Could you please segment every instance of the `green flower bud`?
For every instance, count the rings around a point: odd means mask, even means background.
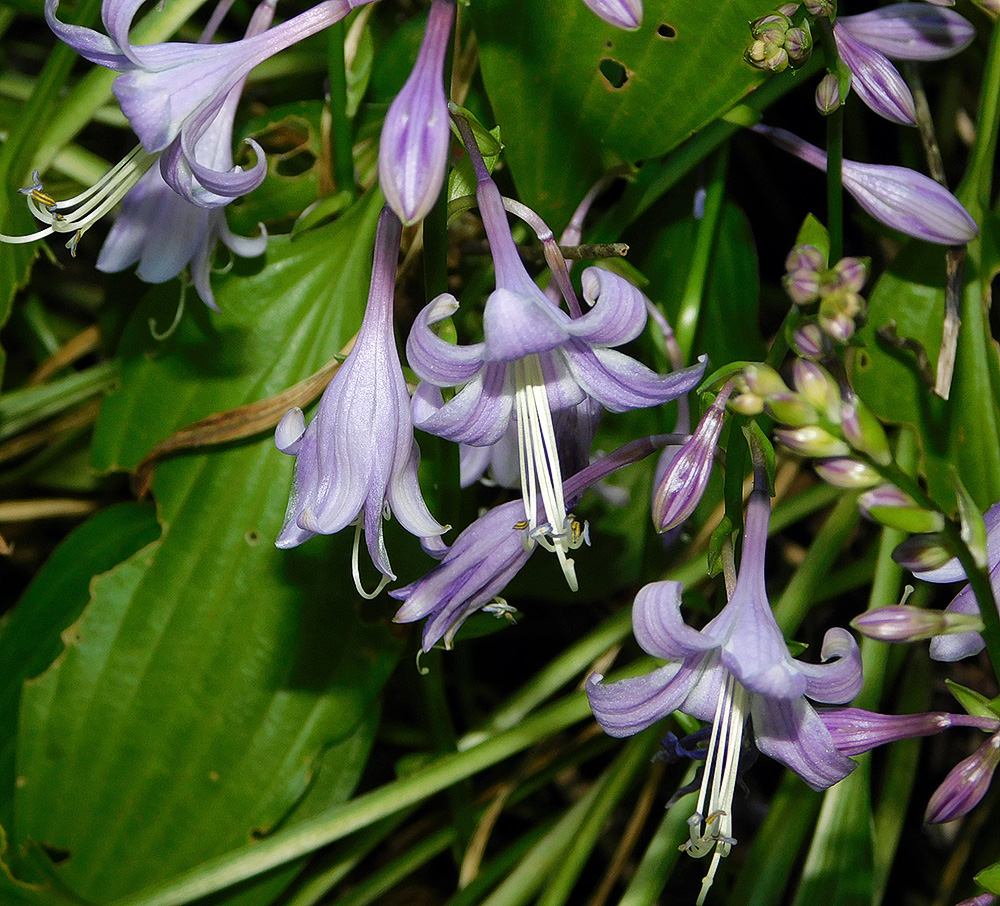
[[[763,398],[756,394],[747,392],[737,395],[729,401],[728,406],[731,410],[739,414],[750,416],[759,415],[763,410],[764,402]]]
[[[791,392],[776,370],[770,366],[763,363],[755,363],[745,367],[741,375],[743,387],[739,388],[765,398],[777,393],[786,393]]]
[[[828,73],[819,81],[815,94],[815,102],[817,110],[823,115],[828,115],[839,109],[842,103],[839,80],[836,74]]]
[[[813,465],[818,475],[827,483],[839,488],[848,489],[870,488],[882,480],[878,472],[865,463],[849,457],[836,457],[828,459],[817,460]]]
[[[850,447],[842,440],[833,436],[823,428],[816,426],[806,426],[793,429],[777,429],[774,433],[775,438],[791,450],[806,456],[817,457],[836,457],[845,456],[850,453]]]
[[[829,340],[817,323],[806,323],[797,329],[791,338],[791,345],[796,354],[807,359],[822,358],[830,352],[831,346]]]
[[[937,533],[914,535],[904,541],[893,550],[892,557],[902,567],[916,573],[932,570],[942,566],[950,560],[952,555],[945,545],[943,536]]]
[[[958,613],[925,609],[903,604],[897,604],[874,609],[863,614],[852,621],[851,626],[863,635],[876,640],[895,642],[909,642],[923,640],[941,635],[972,631],[982,631],[983,625],[979,617]]]
[[[839,386],[827,370],[812,362],[799,359],[793,365],[793,377],[796,390],[832,423],[836,424],[840,422],[841,394]]]
[[[881,465],[888,465],[892,459],[888,439],[880,422],[854,393],[844,399],[841,417],[841,429],[844,436],[854,449],[866,454]]]
[[[813,40],[807,22],[803,22],[803,26],[793,27],[786,32],[784,42],[784,47],[793,66],[802,66],[809,58],[813,48]]]
[[[943,529],[945,521],[941,513],[920,507],[910,496],[891,484],[884,484],[861,495],[858,502],[858,508],[866,517],[883,525],[913,533],[924,533],[937,532]]]
[[[773,394],[766,399],[764,406],[765,411],[780,423],[794,428],[817,424],[819,418],[816,409],[800,395],[791,392]]]

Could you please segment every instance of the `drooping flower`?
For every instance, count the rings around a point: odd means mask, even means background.
[[[925,814],[925,820],[931,823],[944,823],[964,816],[980,802],[988,790],[997,766],[1000,762],[1000,733],[996,733],[973,753],[955,766],[930,798]]]
[[[230,232],[222,206],[208,207],[193,203],[170,188],[157,167],[146,171],[122,201],[122,208],[101,249],[96,267],[105,272],[117,272],[138,263],[137,276],[148,283],[162,283],[175,277],[190,264],[192,282],[203,301],[212,308],[216,308],[210,283],[211,261],[216,244],[220,240],[236,255],[253,258],[266,250],[267,236],[262,224],[260,236],[253,238],[239,237]],[[242,80],[229,92],[224,103],[197,143],[197,152],[203,161],[217,171],[224,172],[233,168],[232,137],[234,118],[243,87]],[[266,0],[255,9],[245,36],[251,37],[266,30],[273,19],[274,7],[272,0]],[[211,31],[207,28],[200,43],[211,41]]]
[[[433,0],[423,41],[413,71],[390,107],[382,131],[379,153],[379,182],[387,201],[405,225],[415,224],[427,216],[440,194],[445,176],[450,138],[450,122],[447,100],[443,83],[445,59],[455,11],[454,0]]]
[[[376,235],[371,287],[363,322],[353,348],[326,388],[313,421],[306,427],[300,410],[292,409],[278,427],[275,444],[284,452],[297,456],[294,481],[283,527],[275,543],[279,548],[293,548],[316,533],[333,534],[355,522],[354,577],[359,593],[368,596],[361,587],[357,561],[358,535],[362,529],[373,562],[384,578],[376,593],[394,577],[383,540],[383,518],[393,513],[405,529],[418,537],[437,536],[447,530],[432,517],[421,495],[417,475],[419,452],[413,436],[409,397],[395,345],[392,316],[396,266],[402,226],[388,206],[381,212]]]
[[[992,732],[1000,727],[1000,720],[946,712],[930,712],[913,714],[891,715],[851,707],[819,709],[818,713],[841,753],[849,756],[862,754],[882,745],[903,740],[934,735],[954,727],[972,727]]]
[[[621,277],[594,267],[583,272],[584,298],[594,306],[579,318],[572,318],[554,305],[530,278],[520,259],[508,225],[502,198],[469,134],[467,142],[477,173],[477,198],[495,264],[496,288],[487,300],[483,317],[484,342],[466,346],[450,345],[435,334],[431,326],[455,313],[459,301],[447,293],[436,298],[418,314],[407,342],[407,360],[422,382],[414,395],[414,422],[417,427],[456,442],[480,446],[497,443],[514,417],[517,426],[522,496],[530,543],[538,542],[557,554],[571,589],[576,587],[574,567],[567,555],[573,534],[562,491],[562,477],[552,413],[579,405],[588,395],[613,412],[665,403],[690,390],[703,374],[704,363],[663,377],[612,348],[637,337],[646,323],[646,309],[641,293]],[[439,388],[461,387],[454,397],[445,403]],[[545,521],[538,523],[536,502],[540,497]]]
[[[954,195],[929,177],[907,168],[860,163],[844,159],[842,171],[843,186],[872,217],[890,227],[908,235],[933,243],[948,245],[964,244],[975,238],[979,231],[976,223]],[[826,171],[826,153],[786,130],[758,124],[751,128],[770,139],[773,143],[811,165]]]
[[[535,549],[527,537],[528,528],[522,501],[512,501],[488,511],[463,531],[443,556],[441,563],[418,581],[390,592],[391,596],[404,602],[394,617],[395,622],[406,623],[427,618],[422,637],[423,650],[428,651],[443,638],[447,648],[464,621],[475,612],[496,606],[502,609],[503,603],[497,603],[497,596],[525,564]],[[572,502],[586,489],[619,469],[648,455],[673,438],[653,437],[633,441],[582,469],[564,482],[562,489],[565,500]],[[587,527],[572,519],[573,543],[586,541]]]
[[[229,166],[220,170],[214,141],[203,141],[230,95],[254,67],[280,51],[344,18],[351,10],[374,0],[325,0],[304,13],[262,33],[226,44],[166,43],[133,46],[128,35],[140,3],[135,0],[103,0],[102,16],[108,35],[89,28],[62,23],[56,16],[59,0],[45,0],[46,21],[58,37],[90,61],[119,72],[112,89],[141,143],[91,188],[66,202],[53,199],[38,181],[25,191],[31,212],[47,227],[26,236],[1,236],[0,241],[24,243],[61,231],[70,234],[69,248],[74,249],[81,235],[97,220],[114,208],[152,165],[158,161],[162,177],[171,188],[190,201],[206,207],[221,206],[257,187],[264,178],[267,163],[258,144],[247,140],[257,159],[250,169]]]
[[[702,788],[693,818],[687,851],[696,858],[715,852],[698,901],[703,903],[721,858],[728,854],[732,844],[732,803],[745,724],[749,718],[758,748],[798,773],[814,789],[826,789],[852,772],[855,764],[838,750],[827,728],[807,698],[818,702],[844,704],[862,688],[859,646],[844,629],[830,629],[824,637],[820,665],[805,664],[792,658],[767,600],[764,579],[764,558],[770,511],[768,491],[757,480],[748,504],[743,551],[737,581],[727,607],[700,631],[689,626],[681,619],[681,583],[655,582],[639,591],[633,606],[633,632],[643,651],[670,662],[647,675],[605,684],[597,673],[588,680],[587,692],[594,715],[604,731],[614,736],[631,736],[676,710],[713,723]]]
[[[851,87],[862,101],[877,114],[891,121],[907,125],[915,124],[915,107],[913,98],[907,84],[888,58],[923,61],[944,59],[958,53],[970,44],[975,35],[974,27],[960,15],[950,10],[934,8],[922,3],[896,3],[860,15],[839,17],[834,24],[834,35],[839,55],[852,73]]]
[[[986,645],[981,633],[972,630],[936,636],[931,640],[929,652],[933,659],[945,662],[953,662],[979,653]],[[1000,501],[988,509],[983,515],[987,533],[986,555],[990,581],[995,596],[1000,596]],[[967,579],[966,573],[957,558],[952,558],[942,566],[927,570],[911,570],[916,578],[933,583],[950,583]],[[979,617],[981,612],[971,586],[966,584],[945,608],[945,613]]]
[[[604,21],[618,28],[629,31],[638,29],[642,25],[643,11],[642,0],[584,0],[585,5]]]

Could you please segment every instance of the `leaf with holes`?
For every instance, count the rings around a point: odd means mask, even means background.
[[[507,159],[522,199],[549,220],[557,232],[594,180],[610,165],[623,160],[632,162],[663,155],[699,129],[721,115],[766,78],[742,59],[749,41],[748,21],[773,10],[772,0],[734,0],[714,4],[691,0],[646,0],[643,27],[627,34],[601,21],[579,0],[550,0],[544,12],[525,16],[517,0],[484,0],[472,6],[485,84],[496,116],[504,130]]]
[[[272,542],[282,523],[292,464],[265,438],[163,461],[153,479],[163,535],[94,580],[84,613],[62,634],[66,648],[45,671],[25,685],[19,727],[14,842],[37,841],[64,857],[55,867],[58,879],[79,896],[104,903],[159,881],[348,796],[360,774],[373,733],[377,696],[398,655],[398,642],[384,625],[360,620],[348,564],[349,538],[317,539],[292,552],[277,551]],[[171,431],[199,417],[271,395],[319,368],[354,334],[366,295],[378,199],[373,194],[328,228],[271,243],[262,269],[223,277],[218,288],[219,316],[193,308],[173,337],[161,344],[151,338],[147,320],[164,302],[162,289],[137,311],[123,341],[122,386],[106,403],[95,444],[102,467],[128,468]],[[241,904],[271,902],[297,868],[290,866],[236,893]],[[319,765],[335,773],[316,782]]]

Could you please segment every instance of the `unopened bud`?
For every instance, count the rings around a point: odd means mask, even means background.
[[[793,380],[797,391],[811,404],[824,415],[826,419],[835,424],[840,422],[841,395],[839,386],[827,370],[812,362],[799,359],[793,364]]]
[[[844,489],[852,489],[869,488],[881,481],[881,476],[872,468],[864,463],[849,457],[834,457],[827,459],[817,460],[813,465],[820,478],[832,486]]]
[[[827,73],[818,83],[815,94],[815,104],[818,111],[823,115],[828,115],[839,109],[842,103],[838,76],[834,73]]]
[[[763,410],[764,402],[763,398],[753,393],[748,392],[741,393],[731,399],[728,405],[731,410],[739,414],[747,416],[752,416],[760,414]]]
[[[815,457],[834,457],[845,456],[851,451],[846,443],[832,435],[824,429],[817,426],[807,426],[794,429],[777,429],[774,433],[774,437],[791,450],[806,456]]]
[[[769,53],[769,44],[760,39],[756,39],[750,45],[746,53],[746,60],[758,68],[763,68]]]
[[[889,442],[881,423],[861,401],[856,395],[852,394],[843,403],[841,415],[841,429],[845,438],[853,448],[869,456],[880,465],[888,465],[892,459]]]
[[[789,389],[777,371],[770,366],[762,363],[754,363],[745,367],[740,375],[746,390],[766,399],[775,393],[788,393]]]
[[[806,269],[819,272],[826,268],[826,260],[818,248],[809,244],[800,244],[793,247],[786,258],[785,267],[789,272],[801,269]]]
[[[703,416],[691,437],[683,445],[667,467],[653,493],[652,506],[653,523],[658,532],[665,532],[678,526],[691,515],[703,495],[711,473],[716,447],[724,424],[726,404],[732,389],[731,383],[722,390]]]
[[[846,345],[854,335],[856,328],[854,319],[842,313],[834,307],[830,310],[824,311],[822,305],[818,319],[818,324],[827,336],[838,345]]]
[[[790,2],[779,6],[776,12],[789,18],[793,17],[798,10],[800,5],[799,2]]]
[[[851,624],[860,634],[876,640],[894,642],[909,642],[929,639],[936,636],[962,632],[983,630],[982,621],[977,617],[937,610],[930,610],[903,604],[897,604],[874,609],[859,616]]]
[[[782,278],[783,286],[794,304],[802,306],[808,305],[818,300],[819,296],[819,275],[816,271],[804,268],[800,268],[789,272]]]
[[[912,498],[893,485],[884,484],[861,495],[858,502],[859,509],[866,517],[883,525],[912,533],[928,533],[942,531],[945,522],[943,514],[919,506]]]
[[[816,18],[834,18],[836,14],[836,4],[835,0],[804,0],[804,4],[807,11]]]
[[[782,47],[769,56],[764,62],[763,68],[771,72],[780,73],[786,70],[790,64],[788,52]]]
[[[859,293],[867,280],[868,274],[868,268],[863,260],[852,257],[844,257],[831,270],[836,275],[838,287],[850,292]]]
[[[796,330],[791,339],[791,346],[798,355],[808,359],[821,358],[829,354],[831,347],[829,340],[817,323],[807,323]]]
[[[779,11],[759,18],[750,23],[751,34],[755,38],[764,40],[768,42],[776,42],[780,44],[786,32],[792,25],[790,18]]]
[[[1000,734],[996,734],[976,750],[973,754],[956,765],[931,797],[925,815],[925,820],[931,823],[942,823],[954,820],[965,815],[980,802],[990,786],[993,774],[1000,761]]]
[[[894,561],[904,568],[914,573],[918,573],[939,568],[949,562],[951,555],[945,545],[944,536],[938,533],[914,535],[904,541],[895,548],[892,554]]]
[[[809,58],[813,48],[813,38],[806,22],[801,26],[792,27],[786,32],[784,40],[784,47],[793,66],[802,66]]]
[[[778,422],[787,426],[795,428],[816,424],[819,420],[817,410],[800,395],[792,392],[784,392],[770,395],[765,402],[764,410]]]

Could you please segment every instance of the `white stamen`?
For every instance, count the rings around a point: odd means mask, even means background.
[[[58,232],[71,234],[67,246],[75,256],[77,245],[84,232],[119,203],[160,155],[147,153],[140,144],[92,186],[70,199],[57,201],[44,190],[37,171],[32,174],[33,185],[19,191],[27,197],[28,208],[35,218],[47,225],[44,229],[24,236],[10,236],[0,233],[0,241],[15,244],[26,243]]]
[[[363,587],[359,569],[359,547],[363,524],[363,513],[355,523],[355,530],[352,553],[352,573],[356,589],[360,596],[368,600],[372,600],[379,595],[392,578],[383,574],[379,584],[373,592],[366,592]]]
[[[521,485],[527,525],[524,541],[527,550],[535,542],[556,554],[570,589],[578,590],[574,561],[566,556],[567,550],[576,549],[582,541],[577,522],[567,516],[556,442],[541,364],[537,355],[532,354],[514,362],[515,384],[515,400]],[[547,521],[540,525],[537,520],[538,495]]]
[[[714,851],[709,869],[704,878],[696,906],[702,906],[713,883],[721,859],[728,855],[736,841],[732,836],[732,804],[738,776],[738,768],[749,696],[743,686],[727,672],[717,707],[708,749],[702,784],[695,812],[689,820],[690,839],[681,848],[693,857],[700,858]]]

